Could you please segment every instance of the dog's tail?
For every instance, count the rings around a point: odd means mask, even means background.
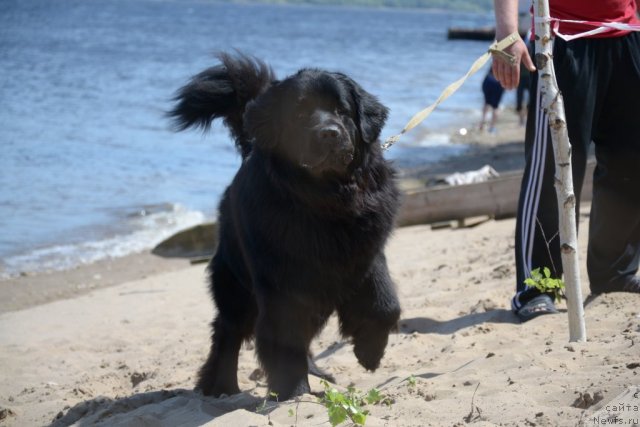
[[[192,127],[200,128],[207,132],[215,118],[223,118],[225,124],[229,129],[244,159],[251,150],[251,143],[245,134],[243,127],[243,115],[247,103],[254,99],[267,89],[275,79],[272,69],[263,62],[255,58],[239,53],[232,55],[225,53],[221,53],[217,56],[221,64],[207,69],[193,77],[190,82],[179,90],[174,99],[177,103],[173,109],[168,113],[173,119],[174,128],[179,131]]]

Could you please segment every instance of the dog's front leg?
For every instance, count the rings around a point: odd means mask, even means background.
[[[281,401],[310,392],[310,388],[308,380],[308,351],[311,340],[318,330],[317,322],[313,322],[314,315],[312,307],[302,306],[299,302],[280,294],[263,298],[256,326],[256,348],[259,360],[266,373],[270,392],[270,398]]]
[[[400,307],[393,283],[388,272],[385,256],[381,253],[373,263],[372,269],[353,295],[338,307],[338,314],[342,335],[353,338],[354,352],[360,364],[367,369],[373,371],[377,369],[387,344],[389,332],[396,326],[400,316]]]
[[[219,396],[223,394],[231,395],[240,392],[237,379],[238,357],[242,341],[249,338],[253,333],[257,309],[253,295],[241,286],[229,269],[222,254],[218,253],[213,259],[209,267],[211,274],[211,288],[218,311],[212,325],[213,331],[210,353],[199,373],[199,377],[196,388],[206,395]]]
[[[222,319],[219,314],[213,322],[213,329],[212,342],[209,356],[200,371],[196,389],[201,391],[205,395],[218,397],[223,394],[230,395],[235,394],[240,392],[237,379],[238,355],[242,341],[242,336]]]

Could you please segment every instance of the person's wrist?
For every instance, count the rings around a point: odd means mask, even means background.
[[[516,31],[516,28],[512,29],[508,27],[498,27],[496,28],[495,37],[497,41],[499,41],[505,38],[511,34]]]

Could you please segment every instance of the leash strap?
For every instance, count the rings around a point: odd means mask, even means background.
[[[498,42],[494,41],[487,52],[477,59],[475,61],[464,76],[446,87],[435,102],[412,117],[399,134],[387,138],[383,144],[381,149],[386,150],[398,141],[402,135],[406,133],[415,127],[429,116],[436,107],[459,89],[470,76],[474,74],[485,65],[492,55],[498,56],[510,64],[515,64],[515,57],[505,52],[504,49],[510,46],[521,38],[516,31]]]
[[[551,23],[555,35],[566,41],[568,41],[614,30],[635,31],[640,31],[640,24],[631,24],[615,22],[584,21],[582,20],[569,20],[547,17],[534,17],[534,22],[539,23]],[[594,29],[580,33],[571,35],[563,34],[559,32],[559,24],[562,22],[579,24],[594,27]]]

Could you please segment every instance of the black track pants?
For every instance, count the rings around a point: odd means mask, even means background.
[[[597,39],[580,39],[569,42],[556,38],[554,42],[554,63],[558,84],[563,96],[569,137],[572,147],[573,182],[576,195],[580,194],[584,178],[589,145],[594,141],[597,165],[594,175],[594,185],[589,234],[587,265],[591,291],[597,293],[620,290],[629,278],[636,274],[640,257],[640,33],[635,32],[621,37]],[[537,72],[531,75],[531,94],[525,140],[526,165],[520,193],[516,231],[516,247],[517,293],[512,302],[512,309],[517,310],[527,301],[539,293],[526,287],[523,282],[534,268],[549,267],[556,278],[562,274],[560,251],[557,201],[554,184],[555,165],[547,115],[538,108],[540,97]]]

